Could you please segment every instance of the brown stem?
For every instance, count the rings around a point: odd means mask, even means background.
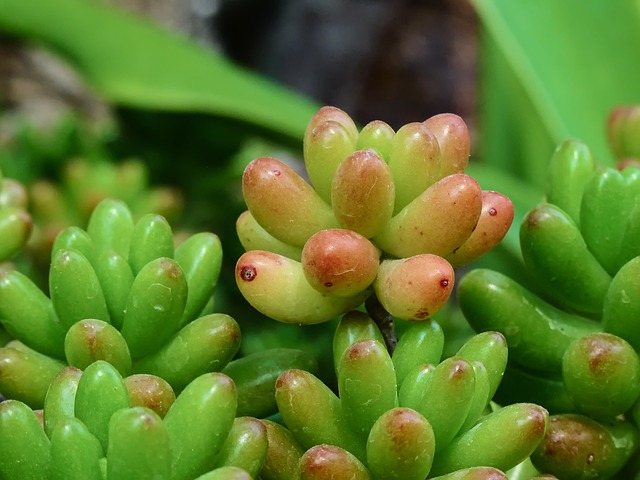
[[[384,338],[387,349],[390,355],[392,355],[398,341],[393,321],[393,317],[381,304],[375,294],[373,294],[366,299],[365,306],[366,311],[379,328]]]

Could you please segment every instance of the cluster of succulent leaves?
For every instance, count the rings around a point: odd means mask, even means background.
[[[315,360],[304,351],[274,348],[231,361],[239,349],[241,335],[238,324],[228,315],[212,312],[213,295],[221,268],[222,247],[215,233],[200,232],[178,242],[167,220],[159,214],[146,214],[136,221],[125,202],[109,198],[100,202],[91,213],[86,230],[76,226],[66,227],[56,236],[51,253],[48,294],[10,262],[0,267],[0,315],[2,343],[0,350],[0,393],[9,400],[0,403],[0,479],[51,478],[224,478],[251,479],[261,467],[267,444],[265,427],[249,414],[264,417],[275,414],[275,380],[281,372],[292,367],[316,372]],[[7,211],[21,205],[20,215],[26,216],[26,188],[5,178]],[[15,242],[15,236],[2,235],[2,242]],[[19,247],[4,248],[8,252],[15,253]]]
[[[401,337],[392,355],[387,352],[381,332],[371,318],[356,310],[344,315],[335,332],[333,349],[338,388],[338,395],[311,373],[301,370],[290,370],[281,374],[276,383],[276,399],[284,425],[266,422],[270,449],[261,476],[267,480],[348,478],[365,479],[507,479],[505,472],[526,461],[544,435],[547,427],[548,415],[544,408],[530,403],[518,403],[501,408],[490,401],[501,380],[507,361],[507,347],[504,337],[496,331],[478,334],[467,341],[454,356],[441,360],[445,338],[438,323],[432,320],[415,323]]]
[[[546,201],[531,210],[520,227],[523,258],[541,290],[533,293],[498,272],[479,268],[466,274],[459,285],[460,306],[477,331],[453,356],[443,359],[444,335],[431,316],[447,301],[453,284],[453,269],[484,254],[499,242],[510,225],[514,210],[506,196],[481,190],[474,179],[462,173],[468,157],[468,132],[458,116],[442,115],[393,131],[383,122],[373,122],[358,132],[350,118],[337,108],[322,108],[312,120],[305,139],[305,157],[313,188],[284,163],[264,156],[248,164],[242,181],[249,210],[238,219],[237,232],[247,251],[239,260],[235,270],[240,290],[258,310],[284,323],[319,323],[345,312],[334,334],[333,351],[337,393],[316,376],[314,360],[301,351],[274,349],[231,361],[240,347],[240,329],[233,317],[213,311],[212,299],[222,262],[222,247],[215,233],[195,233],[177,245],[169,221],[155,213],[135,219],[125,202],[109,198],[96,204],[85,228],[66,227],[56,236],[51,252],[48,293],[8,263],[0,271],[0,321],[10,339],[0,350],[0,392],[10,400],[0,403],[0,475],[4,478],[261,478],[265,480],[342,478],[383,479],[533,478],[543,471],[566,479],[635,475],[634,455],[640,444],[640,339],[633,319],[638,313],[637,191],[640,175],[630,137],[638,110],[617,111],[611,118],[611,137],[622,158],[619,169],[597,167],[586,145],[572,139],[560,145],[551,161]],[[368,314],[353,309],[373,294],[394,318],[420,321],[405,329],[394,349]],[[24,188],[5,179],[0,197],[13,218],[28,219],[20,245],[9,245],[5,259],[16,253],[30,233]],[[403,171],[426,172],[432,176],[400,177]]]
[[[485,161],[500,166],[501,171],[514,171],[532,181],[538,178],[547,144],[577,132],[597,141],[599,111],[604,105],[637,95],[637,71],[629,43],[637,44],[637,9],[633,1],[606,11],[609,22],[602,22],[602,4],[589,5],[575,0],[567,2],[511,2],[507,0],[474,0],[474,4],[491,38],[483,46],[485,57],[482,118]],[[186,43],[164,38],[146,25],[138,24],[99,4],[72,0],[42,0],[36,6],[19,0],[7,0],[0,16],[3,32],[26,36],[35,36],[65,52],[100,92],[116,102],[166,108],[205,109],[247,120],[295,136],[302,133],[301,118],[309,118],[311,106],[297,98],[265,94],[248,79],[215,58],[207,64],[204,52],[192,52]],[[573,53],[574,69],[591,73],[595,61],[600,68],[598,80],[571,84],[572,79],[557,80],[558,62],[565,64],[567,49]],[[532,399],[542,387],[530,388],[537,379],[529,374],[519,385],[514,382],[509,364],[503,384],[513,392],[528,392]],[[276,424],[264,421],[271,446],[276,446],[278,435],[291,435]],[[57,18],[60,12],[73,10],[77,15],[65,19],[66,28],[58,28],[59,22],[42,22],[41,18]],[[448,478],[498,478],[495,471],[466,476],[464,472]],[[166,67],[167,57],[176,63],[165,69],[170,76],[156,82],[158,66]],[[560,399],[566,405],[567,396],[556,388],[540,400]],[[609,453],[625,457],[625,441],[615,443]],[[605,473],[587,468],[582,471],[583,478],[603,477]],[[569,40],[566,48],[550,48],[558,38],[553,32]],[[602,439],[607,437],[599,427],[580,431]],[[580,10],[581,21],[568,24],[563,19]],[[319,446],[309,451],[321,451],[326,456],[334,455],[335,449]],[[591,36],[592,31],[609,32],[626,34]],[[18,458],[14,467],[28,463],[31,457]],[[9,446],[0,450],[4,453],[15,447],[16,435]],[[263,356],[254,366],[262,366],[271,357]],[[543,17],[543,22],[530,22],[533,14]],[[136,49],[127,48],[132,38],[138,41]],[[95,55],[111,48],[115,55]],[[561,424],[566,420],[552,418],[551,424]],[[545,332],[535,331],[536,338],[544,338]],[[594,141],[593,150],[601,153],[602,149]],[[9,409],[17,408],[11,401],[4,404]],[[0,242],[15,237],[0,236]],[[233,98],[233,107],[229,109],[229,98]],[[601,88],[604,83],[616,88]],[[580,55],[587,49],[591,55]]]
[[[4,480],[33,479],[166,479],[203,480],[226,479],[249,480],[255,476],[262,466],[267,450],[266,428],[257,419],[244,416],[236,417],[237,391],[231,378],[221,373],[206,373],[196,378],[176,397],[168,384],[160,378],[150,375],[137,375],[124,379],[111,363],[100,360],[87,366],[83,371],[74,367],[66,367],[53,380],[48,390],[43,410],[37,413],[19,400],[6,400],[0,404],[0,474]]]
[[[211,301],[221,267],[223,249],[216,234],[204,232],[192,235],[175,248],[172,228],[163,216],[155,214],[144,215],[135,223],[128,207],[121,200],[107,199],[98,204],[92,213],[86,230],[73,226],[62,230],[55,240],[51,253],[48,295],[26,275],[8,265],[0,274],[0,322],[14,340],[0,350],[3,364],[0,389],[5,396],[19,399],[36,408],[41,407],[50,381],[67,364],[83,369],[96,360],[109,361],[124,376],[134,373],[152,373],[161,377],[178,391],[203,372],[222,369],[236,354],[240,341],[240,330],[234,319],[206,308]]]
[[[505,402],[528,400],[544,406],[553,414],[546,437],[531,458],[534,465],[563,479],[610,478],[618,473],[621,478],[632,478],[638,471],[637,453],[640,447],[640,328],[637,321],[640,312],[640,106],[616,108],[609,117],[608,130],[610,143],[618,161],[617,168],[598,166],[585,143],[568,139],[555,150],[549,165],[545,200],[529,210],[520,227],[520,244],[525,265],[533,280],[528,288],[501,273],[487,269],[477,269],[468,273],[459,284],[460,306],[470,324],[478,331],[501,331],[510,345],[510,360],[498,399]]]
[[[287,323],[310,324],[325,322],[356,307],[373,294],[390,315],[405,320],[424,320],[434,315],[447,301],[454,285],[454,268],[472,261],[490,250],[503,238],[513,220],[513,205],[508,198],[494,191],[483,191],[476,180],[464,172],[468,162],[470,147],[469,132],[463,120],[455,114],[443,114],[403,126],[396,132],[383,121],[373,121],[359,130],[348,114],[334,107],[322,107],[310,121],[304,137],[304,162],[311,185],[292,168],[275,158],[261,157],[249,163],[243,174],[242,191],[248,209],[237,221],[238,237],[247,251],[236,263],[236,282],[241,292],[251,305],[268,317]]]

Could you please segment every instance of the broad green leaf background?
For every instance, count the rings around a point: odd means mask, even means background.
[[[610,165],[613,160],[606,141],[605,121],[609,112],[616,105],[640,102],[640,2],[636,0],[517,0],[472,0],[483,26],[481,57],[482,67],[479,104],[480,144],[483,161],[538,186],[543,186],[546,162],[553,148],[563,140],[570,137],[579,138],[590,146],[597,160]]]
[[[161,110],[210,113],[240,120],[266,128],[288,137],[301,138],[306,124],[317,108],[314,102],[232,64],[220,55],[138,17],[95,0],[0,0],[0,31],[37,40],[66,57],[78,70],[95,90],[110,102],[131,107]]]

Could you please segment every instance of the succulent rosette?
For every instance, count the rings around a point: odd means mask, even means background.
[[[459,116],[451,114],[436,115],[424,121],[407,124],[396,132],[383,121],[373,121],[360,130],[346,113],[336,107],[323,107],[311,119],[304,138],[304,160],[310,183],[288,165],[272,157],[258,157],[245,168],[242,181],[243,195],[248,208],[237,220],[237,235],[247,251],[236,263],[236,278],[239,289],[252,306],[267,316],[285,323],[312,324],[327,321],[358,306],[374,294],[388,312],[396,318],[417,321],[429,319],[446,303],[455,283],[454,268],[474,260],[496,246],[506,233],[513,219],[513,205],[507,197],[492,191],[483,191],[475,179],[464,173],[471,152],[468,128]]]
[[[336,393],[311,373],[298,369],[286,370],[276,381],[276,398],[283,424],[263,420],[267,430],[268,451],[260,477],[266,480],[311,479],[423,480],[427,478],[507,480],[506,472],[526,462],[546,433],[548,426],[548,413],[543,407],[530,403],[518,403],[501,408],[491,401],[506,368],[508,351],[504,336],[496,332],[486,332],[473,336],[453,356],[443,359],[444,333],[433,319],[416,323],[405,331],[392,355],[385,346],[382,333],[370,317],[360,312],[350,312],[343,316],[335,332],[333,350],[338,386]],[[538,471],[531,466],[529,471],[536,475]]]
[[[77,479],[90,480],[116,479],[157,480],[249,480],[255,477],[262,467],[267,451],[267,431],[258,419],[246,416],[236,417],[238,397],[234,382],[225,374],[213,372],[203,374],[195,378],[176,396],[170,386],[160,378],[150,375],[123,378],[111,363],[100,360],[87,366],[83,371],[74,367],[66,367],[54,378],[47,392],[43,410],[35,411],[19,400],[6,400],[0,404],[0,476],[6,480],[44,479],[59,480]]]
[[[520,242],[524,263],[531,280],[527,287],[499,272],[487,269],[469,271],[459,283],[458,296],[463,313],[476,331],[501,331],[510,345],[510,362],[496,399],[502,403],[533,401],[547,408],[552,414],[549,431],[531,459],[535,465],[564,479],[593,478],[636,478],[640,468],[635,458],[640,447],[640,292],[640,165],[636,160],[640,155],[640,110],[636,107],[619,107],[612,112],[609,121],[609,139],[618,161],[615,168],[598,165],[586,144],[572,138],[558,146],[549,163],[545,199],[528,212],[520,226]]]
[[[204,372],[222,369],[238,351],[241,336],[238,324],[228,315],[212,312],[212,298],[221,268],[222,250],[219,238],[211,232],[195,233],[175,248],[172,228],[165,218],[157,214],[145,215],[135,222],[127,205],[119,200],[105,199],[94,209],[86,230],[74,226],[66,228],[57,236],[52,249],[48,291],[44,291],[27,276],[16,269],[6,268],[0,272],[0,321],[13,340],[0,349],[0,391],[5,397],[18,399],[35,408],[41,407],[50,381],[67,364],[82,369],[99,359],[109,362],[124,376],[136,373],[149,373],[163,378],[178,392],[193,379]]]

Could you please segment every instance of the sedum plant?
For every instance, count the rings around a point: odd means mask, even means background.
[[[111,364],[100,360],[87,366],[83,371],[74,367],[66,367],[55,377],[48,390],[42,412],[35,412],[19,400],[8,400],[0,404],[0,477],[6,480],[58,479],[109,480],[135,479],[140,480],[205,480],[222,479],[247,480],[253,478],[261,468],[267,453],[266,428],[256,418],[236,416],[237,394],[233,380],[221,373],[205,373],[192,380],[177,397],[172,395],[171,387],[159,378],[152,379],[160,388],[149,388],[151,376],[146,376],[146,381],[127,382]]]
[[[526,461],[546,432],[548,416],[546,409],[528,402],[501,408],[490,402],[506,367],[506,345],[500,333],[475,336],[453,357],[441,361],[444,339],[439,326],[431,318],[447,301],[454,285],[454,268],[475,260],[499,243],[513,220],[513,204],[503,194],[483,190],[465,171],[469,155],[469,135],[465,124],[457,115],[445,114],[407,125],[395,132],[384,122],[374,121],[359,130],[345,111],[325,106],[311,119],[304,138],[304,160],[311,185],[291,167],[271,157],[259,157],[244,170],[242,188],[248,210],[239,217],[235,228],[246,251],[236,263],[236,281],[243,296],[260,312],[283,323],[318,324],[345,313],[333,337],[337,394],[314,375],[298,368],[281,373],[276,382],[275,399],[285,426],[265,420],[270,445],[260,477],[265,479],[382,478],[506,478],[505,472]],[[418,321],[401,336],[396,348],[394,320]],[[368,314],[354,310],[364,302]]]
[[[576,140],[564,141],[553,154],[549,167],[545,201],[530,209],[520,227],[520,244],[525,265],[538,288],[535,292],[496,271],[480,269],[469,272],[461,281],[459,287],[460,305],[469,322],[477,331],[498,330],[504,334],[510,346],[511,359],[499,397],[505,402],[529,400],[545,406],[553,413],[547,435],[532,457],[533,464],[564,479],[635,478],[640,472],[636,458],[640,445],[640,331],[637,321],[640,310],[640,251],[639,247],[640,179],[638,137],[640,127],[638,107],[622,107],[612,113],[609,124],[610,141],[619,160],[618,168],[598,166],[586,145]]]
[[[248,208],[237,220],[237,234],[246,251],[236,264],[236,279],[239,289],[252,306],[267,316],[285,323],[310,324],[325,322],[358,306],[368,299],[374,304],[380,303],[389,314],[404,320],[425,320],[434,315],[446,302],[454,286],[454,267],[468,263],[491,249],[502,239],[513,219],[513,207],[509,199],[498,193],[481,189],[475,179],[465,174],[470,148],[469,134],[464,120],[453,114],[436,115],[424,121],[407,124],[396,132],[383,121],[371,122],[359,130],[347,113],[333,107],[323,107],[311,118],[304,137],[304,162],[311,184],[292,168],[275,158],[261,157],[251,162],[244,171],[241,188]]]
[[[131,212],[121,200],[108,199],[101,202],[93,211],[86,230],[69,226],[57,236],[52,250],[48,295],[25,275],[16,270],[6,269],[0,273],[0,322],[14,340],[0,350],[0,391],[5,397],[19,399],[35,408],[41,407],[50,381],[67,364],[83,369],[98,359],[108,361],[124,376],[134,373],[150,373],[163,378],[178,392],[193,379],[206,372],[222,369],[236,354],[240,341],[240,330],[234,319],[224,314],[210,312],[210,304],[220,270],[222,253],[220,241],[215,234],[203,232],[192,235],[175,249],[172,228],[161,215],[149,214],[134,222]]]
[[[275,379],[283,371],[290,368],[301,368],[314,372],[318,369],[313,355],[296,349],[274,348],[233,360],[240,346],[241,333],[237,322],[227,314],[212,313],[212,298],[221,268],[222,254],[220,241],[215,234],[203,232],[192,235],[174,249],[172,228],[163,216],[148,213],[135,222],[128,207],[121,200],[107,199],[99,203],[91,215],[86,230],[74,226],[66,228],[56,237],[52,251],[48,296],[28,276],[8,266],[0,271],[0,322],[3,326],[0,353],[0,395],[24,402],[33,408],[42,408],[50,381],[68,365],[82,369],[99,359],[111,363],[127,381],[137,382],[142,374],[151,374],[169,384],[178,393],[193,379],[206,372],[223,371],[238,385],[238,415],[270,416],[278,410],[273,396]]]
[[[335,332],[333,351],[338,384],[337,395],[316,377],[303,370],[289,370],[280,375],[276,384],[276,400],[285,426],[266,421],[269,443],[267,457],[260,477],[266,480],[303,479],[437,479],[506,479],[504,472],[520,464],[533,452],[547,429],[548,413],[543,407],[529,403],[519,403],[502,408],[489,403],[501,380],[507,361],[507,347],[504,337],[496,331],[478,334],[467,341],[454,356],[441,360],[445,335],[434,320],[417,323],[405,331],[392,355],[387,352],[381,332],[371,318],[364,313],[353,311],[344,315]]]

